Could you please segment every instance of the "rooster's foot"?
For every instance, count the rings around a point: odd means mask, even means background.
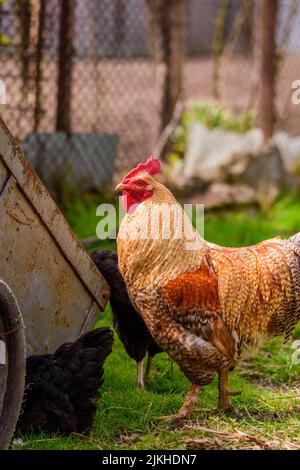
[[[186,397],[184,403],[179,411],[177,415],[163,416],[158,418],[158,419],[166,421],[178,421],[190,418],[192,415],[194,409],[194,405],[197,403],[199,390],[201,389],[201,386],[197,384],[192,384],[191,388]]]
[[[240,391],[234,391],[228,390],[224,393],[226,393],[226,395],[231,396],[238,396],[242,394],[242,392]]]
[[[241,392],[235,392],[228,389],[224,390],[223,390],[219,397],[219,399],[218,410],[222,412],[233,412],[234,410],[234,408],[230,399],[229,396],[236,396],[241,395]]]
[[[195,410],[196,412],[207,413],[211,415],[213,415],[221,413],[230,413],[235,411],[235,410],[231,402],[229,403],[230,402],[226,403],[219,403],[218,408],[195,408]]]
[[[168,421],[179,421],[187,419],[191,417],[193,412],[193,403],[186,403],[186,401],[180,410],[179,410],[178,414],[171,415],[158,417],[157,419],[159,420]]]
[[[225,404],[227,405],[219,405],[218,408],[195,408],[194,412],[195,411],[199,413],[205,413],[211,415],[217,415],[221,413],[224,413],[234,411],[232,404],[231,405]]]
[[[234,408],[231,402],[232,401],[227,401],[229,402],[219,403],[219,405],[217,411],[223,413],[230,413],[234,411]]]
[[[167,422],[169,421],[170,422],[175,421],[173,422],[180,421],[190,418],[192,413],[186,415],[179,412],[178,414],[157,417],[156,419],[159,420]]]
[[[197,412],[208,413],[216,413],[217,411],[217,409],[211,408],[196,408],[193,410]]]

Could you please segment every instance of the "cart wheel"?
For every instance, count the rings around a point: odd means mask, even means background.
[[[6,284],[0,280],[0,449],[6,448],[10,441],[14,431],[20,411],[23,399],[25,378],[26,362],[24,327],[21,314],[16,300],[12,292]]]

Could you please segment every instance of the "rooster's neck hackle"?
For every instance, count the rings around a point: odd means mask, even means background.
[[[118,239],[119,265],[128,286],[137,287],[146,285],[162,285],[171,278],[175,277],[180,273],[197,269],[205,257],[206,245],[204,241],[194,229],[187,216],[170,191],[154,179],[151,183],[154,189],[152,197],[140,204],[132,214],[127,214],[123,220],[120,229]]]

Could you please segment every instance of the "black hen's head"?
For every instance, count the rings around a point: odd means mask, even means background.
[[[96,250],[92,252],[90,256],[94,262],[101,273],[109,284],[111,285],[114,280],[115,280],[116,274],[119,274],[118,263],[118,257],[116,253],[110,250],[107,249],[103,250]]]

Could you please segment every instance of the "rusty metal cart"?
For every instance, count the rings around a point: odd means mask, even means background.
[[[63,342],[75,340],[78,336],[94,326],[100,309],[104,309],[109,292],[109,288],[86,252],[76,238],[63,216],[39,178],[31,167],[0,117],[0,449],[7,446],[14,431],[23,398],[26,355],[51,353]]]

